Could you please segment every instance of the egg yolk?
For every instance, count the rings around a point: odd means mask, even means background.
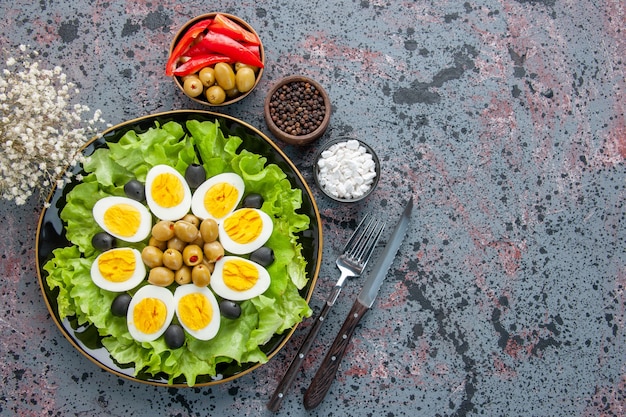
[[[231,260],[225,263],[222,274],[224,283],[231,289],[237,291],[244,291],[253,287],[259,279],[258,271],[256,267],[245,261]]]
[[[252,242],[258,238],[263,228],[263,222],[260,215],[255,210],[249,209],[241,209],[229,216],[224,222],[224,230],[232,240],[240,244],[244,244]]]
[[[151,195],[155,203],[162,207],[169,208],[179,205],[184,200],[184,188],[178,177],[170,173],[162,173],[154,177],[151,187]]]
[[[205,194],[204,199],[204,205],[208,212],[214,217],[219,219],[223,217],[231,211],[235,206],[239,197],[239,192],[236,187],[229,183],[218,183],[209,188]]]
[[[182,297],[179,302],[178,315],[181,321],[191,330],[199,330],[205,328],[210,323],[213,316],[213,312],[212,307],[208,299],[204,295],[197,293],[192,293]]]
[[[98,261],[98,268],[103,278],[111,282],[123,282],[131,278],[136,268],[136,259],[132,250],[128,249],[120,249],[118,250],[108,251],[99,256]]]
[[[133,320],[136,328],[143,333],[150,334],[157,332],[165,323],[167,312],[167,308],[165,304],[162,300],[155,298],[145,298],[136,305],[133,311]]]
[[[135,235],[141,223],[141,214],[138,209],[128,204],[116,204],[106,210],[103,216],[103,221],[105,225],[111,233],[124,237],[129,237]]]

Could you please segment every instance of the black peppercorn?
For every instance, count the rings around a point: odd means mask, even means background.
[[[284,85],[277,89],[270,99],[269,108],[271,119],[281,131],[295,136],[306,135],[315,131],[322,123],[326,109],[325,108],[324,101],[319,92],[314,86],[307,82],[301,81],[295,81]]]

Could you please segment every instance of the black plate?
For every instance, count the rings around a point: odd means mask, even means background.
[[[299,293],[308,302],[315,287],[321,263],[322,245],[322,230],[319,212],[310,189],[299,171],[284,153],[268,138],[261,132],[244,122],[229,116],[207,111],[182,110],[150,115],[125,122],[111,128],[89,142],[82,151],[86,155],[91,155],[97,148],[106,147],[106,142],[117,142],[128,130],[134,130],[139,133],[146,131],[157,123],[161,125],[173,120],[184,126],[187,120],[194,119],[201,121],[217,121],[225,136],[231,135],[238,136],[243,140],[241,147],[249,151],[267,157],[267,163],[276,164],[285,172],[293,187],[302,190],[302,206],[300,212],[310,217],[310,228],[299,235],[299,241],[303,245],[302,253],[307,261],[307,284]],[[78,326],[75,319],[59,317],[57,306],[57,290],[50,290],[45,278],[47,274],[42,268],[52,257],[52,250],[70,245],[65,236],[65,227],[59,215],[65,204],[65,196],[78,182],[73,182],[60,189],[55,189],[49,197],[50,207],[43,210],[39,222],[36,241],[36,258],[39,281],[48,310],[62,333],[76,349],[102,368],[119,376],[140,382],[156,385],[173,386],[168,383],[167,375],[155,376],[140,373],[134,377],[134,368],[117,363],[103,346],[95,326]],[[216,371],[222,378],[218,380],[208,375],[198,376],[195,386],[210,385],[232,380],[258,367],[261,363],[247,363],[239,365],[235,362],[230,364],[219,364]],[[270,358],[278,352],[293,334],[295,326],[292,330],[283,334],[277,334],[267,343],[260,348]],[[174,381],[174,386],[187,386],[182,375]]]

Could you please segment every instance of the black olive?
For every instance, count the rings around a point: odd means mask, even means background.
[[[260,194],[254,193],[250,193],[252,194],[249,194],[244,198],[242,203],[243,207],[248,208],[253,208],[260,209],[263,204],[264,200],[262,196]]]
[[[92,237],[92,244],[94,248],[100,251],[106,251],[111,249],[115,247],[116,241],[113,236],[106,232],[99,232]]]
[[[259,264],[265,267],[273,263],[274,259],[274,253],[272,249],[264,246],[256,250],[250,254],[250,260]]]
[[[185,172],[185,178],[190,188],[194,189],[200,186],[206,179],[206,173],[203,166],[195,163],[188,166]]]
[[[227,318],[233,319],[237,319],[241,314],[241,307],[236,303],[232,301],[228,300],[222,300],[219,304],[220,311],[223,316]]]
[[[132,297],[126,293],[121,293],[115,298],[111,305],[111,313],[115,316],[121,317],[125,317],[127,313]]]
[[[140,202],[145,200],[145,188],[143,184],[137,180],[134,179],[127,182],[124,186],[124,191],[127,196],[132,199]]]
[[[164,339],[167,346],[171,349],[177,349],[183,346],[185,339],[185,334],[181,326],[174,324],[170,324],[166,330],[164,334]]]

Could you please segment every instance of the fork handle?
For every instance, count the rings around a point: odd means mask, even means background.
[[[321,328],[323,323],[328,315],[330,310],[341,290],[341,286],[336,285],[331,292],[324,305],[308,333],[295,357],[293,359],[287,371],[279,383],[267,404],[268,409],[275,412],[279,410],[286,393],[292,385],[297,375]]]
[[[354,303],[349,313],[328,352],[311,382],[304,396],[304,405],[306,409],[312,409],[316,407],[321,403],[333,382],[341,361],[344,355],[353,333],[362,316],[368,311],[369,307],[362,304],[357,299]]]

